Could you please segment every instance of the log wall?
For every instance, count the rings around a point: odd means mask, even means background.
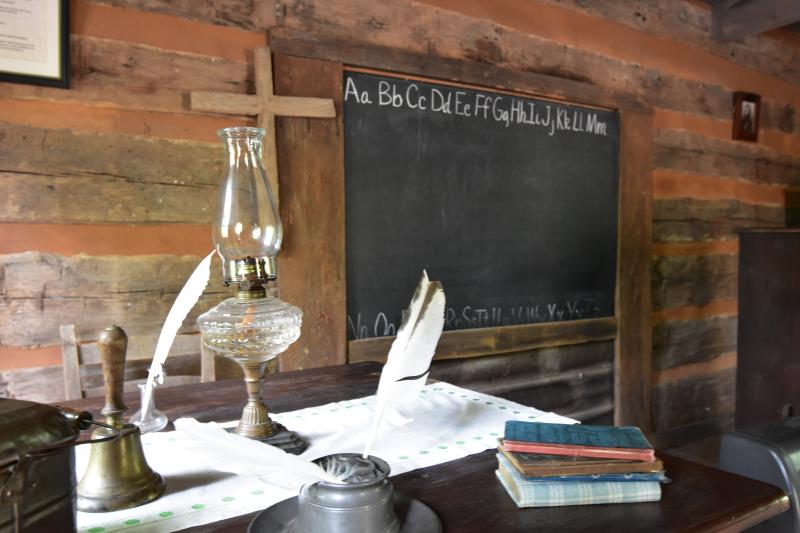
[[[268,28],[280,27],[324,40],[345,40],[368,49],[373,46],[453,61],[467,59],[518,71],[552,75],[635,96],[653,109],[652,228],[653,419],[655,430],[725,423],[733,411],[736,339],[737,227],[783,225],[787,193],[800,184],[800,36],[780,30],[732,43],[716,43],[709,38],[710,12],[702,1],[463,0],[293,0],[263,1],[73,0],[73,87],[70,91],[0,83],[0,388],[13,392],[14,382],[38,367],[58,364],[58,324],[117,320],[124,326],[165,312],[192,264],[211,247],[208,230],[220,160],[214,132],[219,126],[253,123],[248,117],[222,117],[188,111],[185,99],[190,90],[253,91],[252,47],[266,43]],[[730,141],[732,92],[738,89],[762,94],[761,137],[758,144]],[[213,285],[198,310],[220,299],[225,288]],[[311,366],[316,361],[299,351],[286,365]]]

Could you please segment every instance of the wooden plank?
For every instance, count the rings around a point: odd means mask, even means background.
[[[215,132],[224,127],[253,125],[251,119],[239,117],[224,118],[200,114],[166,113],[109,107],[87,103],[65,102],[51,102],[39,100],[19,99],[7,98],[0,110],[0,121],[37,127],[69,129],[75,128],[86,131],[131,135],[149,138],[211,142],[217,141]]]
[[[82,391],[80,379],[79,357],[78,350],[76,333],[74,325],[62,325],[60,328],[62,356],[62,366],[65,396],[67,400],[74,400],[82,398]]]
[[[737,352],[732,351],[709,360],[696,363],[690,363],[675,367],[654,372],[654,377],[653,381],[654,385],[660,385],[683,380],[696,376],[712,374],[727,369],[736,368],[737,364]]]
[[[690,321],[674,321],[660,322],[654,325],[652,334],[653,342],[653,368],[660,370],[677,367],[687,364],[708,361],[736,350],[737,336],[737,316],[728,315]]]
[[[621,117],[619,189],[619,224],[617,292],[616,312],[618,320],[618,335],[616,340],[615,383],[615,424],[636,425],[648,434],[651,429],[651,395],[650,390],[651,368],[651,343],[650,314],[652,309],[650,287],[650,247],[652,235],[651,195],[652,191],[651,173],[653,140],[652,133],[652,116],[633,112],[622,112]]]
[[[187,92],[195,90],[244,94],[252,91],[252,70],[246,62],[177,52],[129,42],[73,34],[71,38],[71,86],[69,91],[51,88],[7,83],[0,85],[0,97],[39,100],[53,102],[93,103],[107,107],[186,114],[190,112],[185,103]]]
[[[128,349],[126,353],[126,361],[144,360],[151,361],[153,356],[163,321],[154,321],[150,324],[138,326],[144,330],[139,334],[132,334],[128,336]],[[175,338],[169,353],[169,357],[188,355],[197,356],[201,351],[200,334],[196,331],[185,331],[179,333]],[[99,334],[98,328],[87,328],[81,330],[80,350],[81,354],[81,365],[100,364],[100,351],[96,339]],[[186,324],[186,329],[198,329],[190,324]]]
[[[659,137],[667,142],[657,144],[654,154],[654,164],[656,168],[679,172],[736,178],[747,180],[753,183],[791,185],[800,185],[800,159],[769,152],[765,149],[754,151],[730,147],[726,141],[709,141],[696,135],[688,133],[682,135],[687,138],[678,140],[681,134],[673,133],[668,137]],[[691,144],[691,140],[698,140],[698,144]]]
[[[104,0],[105,4],[141,11],[164,14],[187,19],[196,20],[216,25],[258,29],[272,26],[275,22],[275,15],[272,4],[263,2],[254,2],[238,0],[205,0],[201,3],[194,0]],[[80,4],[85,4],[87,8],[92,8],[92,4],[85,0],[80,0]],[[118,10],[121,19],[128,11]]]
[[[684,130],[704,137],[726,141],[731,140],[731,124],[730,119],[725,120],[707,116],[677,112],[662,108],[655,108],[654,113],[654,128],[662,130]],[[759,147],[766,148],[765,153],[769,152],[773,156],[791,156],[800,152],[800,136],[785,132],[778,129],[771,129],[761,128],[759,134]],[[790,121],[789,132],[794,127]],[[791,119],[793,122],[793,110],[791,110]]]
[[[114,134],[80,133],[67,130],[53,130],[0,123],[0,137],[5,139],[0,148],[0,162],[4,168],[0,176],[0,221],[51,222],[164,222],[209,223],[212,219],[221,166],[218,146],[211,144],[137,138]]]
[[[115,323],[126,329],[133,328],[141,328],[152,321],[150,317],[165,318],[175,298],[175,294],[162,294],[157,289],[141,294],[99,295],[80,297],[0,299],[0,345],[9,346],[32,346],[59,344],[58,329],[60,325],[73,323],[83,327],[100,328]],[[203,295],[185,321],[186,328],[194,328],[197,316],[220,302],[220,294]]]
[[[601,341],[565,346],[544,348],[487,357],[435,360],[431,369],[431,378],[460,385],[465,388],[514,400],[525,405],[533,405],[540,409],[557,410],[558,414],[576,413],[582,416],[594,416],[601,417],[613,411],[613,372],[614,346],[612,341]],[[603,404],[603,409],[593,414],[589,410]]]
[[[75,223],[151,223],[210,224],[213,220],[214,207],[217,195],[214,187],[184,185],[179,183],[147,184],[132,182],[121,176],[88,176],[39,175],[32,173],[0,173],[0,222]]]
[[[702,255],[654,256],[652,267],[652,298],[654,310],[679,307],[690,305],[702,306],[714,301],[736,299],[738,288],[737,282],[738,256],[731,254],[722,255]]]
[[[653,173],[653,197],[659,199],[692,198],[707,200],[723,200],[732,199],[744,202],[775,206],[782,206],[785,198],[785,187],[780,185],[759,184],[738,179],[674,172],[657,169]]]
[[[615,338],[617,323],[615,318],[600,318],[583,320],[474,329],[447,331],[442,334],[435,355],[436,360],[454,359],[468,357],[481,357],[498,354],[518,352],[547,347],[572,345]],[[348,362],[379,361],[384,363],[394,336],[368,339],[354,340],[348,341]]]
[[[4,272],[1,294],[7,299],[24,299],[43,298],[47,299],[91,297],[145,295],[149,292],[174,298],[202,257],[194,256],[147,255],[141,256],[66,256],[36,252],[25,252],[18,254],[0,255],[0,267]],[[214,260],[206,295],[221,298],[232,292],[222,282],[220,260]],[[154,322],[157,317],[149,317]]]
[[[150,255],[165,254],[203,256],[213,249],[210,225],[197,224],[151,224],[141,225],[119,224],[99,224],[13,223],[5,222],[0,227],[0,254],[19,253],[34,250],[45,253],[65,255],[87,254],[92,255]]]
[[[192,91],[190,97],[190,108],[197,111],[202,111],[226,114],[257,115],[263,107],[261,100],[254,95],[250,94],[240,94],[204,91]]]
[[[533,72],[591,83],[606,90],[636,95],[651,105],[686,112],[696,112],[730,120],[731,87],[741,88],[741,79],[748,79],[750,90],[762,94],[765,100],[775,100],[779,107],[797,104],[798,92],[792,84],[779,82],[758,72],[742,68],[707,54],[699,62],[698,50],[690,47],[678,47],[682,60],[663,58],[673,56],[674,42],[660,41],[652,56],[662,68],[653,68],[653,60],[643,68],[640,57],[620,59],[575,46],[571,32],[567,41],[546,39],[482,18],[476,18],[445,10],[421,9],[413,4],[397,3],[383,4],[351,2],[345,6],[335,2],[313,2],[314,9],[308,9],[307,3],[294,2],[287,5],[284,28],[311,35],[319,52],[349,64],[366,65],[341,58],[342,53],[358,39],[360,47],[376,51],[380,48],[410,51],[429,56],[428,63],[436,62],[431,56],[452,59],[468,59],[524,72]],[[384,63],[376,68],[396,70],[389,55],[379,53],[372,59]],[[762,127],[773,128],[773,112],[762,114]],[[709,81],[708,71],[716,72],[718,81]],[[716,68],[696,67],[701,63],[711,63]],[[674,64],[689,65],[676,73]],[[419,74],[429,74],[417,68],[410,71]],[[617,34],[605,41],[617,42]]]
[[[689,305],[662,309],[654,312],[652,316],[653,322],[675,321],[679,320],[683,321],[704,319],[719,316],[736,315],[738,311],[738,301],[735,299],[725,299],[723,300],[714,300],[704,305]]]
[[[478,24],[498,26],[516,33],[535,36],[565,46],[580,46],[597,53],[633,64],[645,63],[666,73],[700,81],[711,80],[727,87],[747,86],[749,91],[772,96],[786,102],[797,102],[798,94],[793,84],[778,80],[757,70],[743,68],[734,63],[677,40],[649,34],[611,20],[605,20],[555,6],[538,4],[534,12],[525,0],[499,0],[491,3],[459,0],[422,0],[426,3],[441,8],[441,13],[425,13],[437,22],[446,17],[454,26],[460,17],[470,18]],[[337,13],[342,21],[363,19],[368,15],[356,9],[349,13]],[[508,33],[501,33],[488,43],[496,44],[500,53],[505,51],[503,45]],[[320,18],[325,16],[321,8],[314,11],[313,15]],[[469,39],[475,36],[462,31],[457,35]],[[377,32],[390,33],[392,28],[377,28]],[[792,2],[795,0],[769,0],[769,2]],[[373,11],[372,15],[375,20],[381,16]],[[754,5],[761,0],[753,0]],[[629,46],[634,41],[635,47]]]
[[[44,403],[63,402],[66,398],[61,366],[38,367],[6,371],[0,371],[0,394],[5,397],[22,399]],[[168,377],[168,386],[158,388],[156,395],[157,406],[168,388],[188,381],[199,382],[200,364],[199,354],[186,354],[168,358],[166,366]],[[126,364],[125,378],[133,383],[126,383],[125,391],[134,393],[136,400],[131,402],[125,401],[129,408],[127,415],[133,414],[139,403],[139,394],[136,388],[136,382],[142,382],[146,376],[150,361],[146,360],[134,360]],[[102,373],[99,365],[91,365],[82,369],[84,384],[88,389],[87,394],[96,396],[102,394]],[[243,391],[241,369],[232,361],[222,358],[218,361],[218,379],[228,379]],[[231,414],[230,419],[239,416]]]
[[[0,136],[3,140],[0,150],[0,158],[4,172],[15,172],[62,176],[77,175],[115,177],[133,182],[155,184],[174,183],[200,187],[218,187],[222,169],[221,149],[218,142],[211,143],[145,138],[115,133],[96,133],[36,127],[0,122]]]
[[[364,44],[348,40],[323,39],[275,27],[270,34],[273,49],[284,53],[341,62],[356,66],[429,77],[517,92],[532,93],[575,103],[616,108],[644,109],[644,105],[635,96],[588,83],[584,80],[539,73],[531,69],[517,70],[504,68],[478,61],[473,58],[459,59],[432,56],[431,54]]]
[[[800,50],[776,38],[768,36],[756,36],[740,40],[722,43],[708,38],[711,15],[708,6],[700,3],[684,2],[677,5],[667,2],[641,2],[636,4],[635,9],[623,2],[562,2],[558,0],[539,0],[539,2],[558,6],[627,25],[652,35],[669,38],[675,41],[683,42],[745,67],[760,70],[776,77],[792,83],[800,83]]]
[[[695,377],[654,387],[653,392],[653,411],[654,427],[658,431],[706,421],[717,418],[730,415],[734,409],[735,385],[735,369],[726,369],[714,374]]]
[[[131,41],[166,49],[180,50],[188,53],[201,54],[243,60],[252,48],[266,44],[264,32],[248,30],[257,22],[270,23],[272,19],[270,6],[256,2],[244,3],[239,0],[214,0],[210,2],[194,2],[187,0],[176,2],[165,2],[157,0],[127,2],[123,0],[110,0],[115,4],[133,9],[122,9],[86,0],[74,0],[71,33]],[[201,40],[198,35],[204,36]]]
[[[653,255],[674,256],[707,255],[736,255],[739,251],[739,245],[738,240],[714,240],[694,242],[682,242],[654,243],[652,249]]]
[[[780,207],[747,203],[736,200],[701,200],[690,198],[678,199],[655,199],[653,203],[653,242],[692,242],[708,240],[733,239],[737,238],[737,230],[749,227],[772,227],[786,225],[785,210]]]
[[[727,2],[716,2],[712,4],[712,23],[711,28],[713,37],[718,40],[736,40],[795,23],[800,21],[800,4],[794,0],[744,0],[735,3]]]
[[[333,98],[337,112],[337,119],[278,118],[277,123],[281,199],[280,204],[285,237],[282,251],[278,258],[281,298],[301,308],[305,314],[301,337],[280,360],[281,370],[296,369],[337,364],[346,362],[346,306],[344,226],[344,178],[342,100],[342,64],[274,54],[275,93],[306,97]]]

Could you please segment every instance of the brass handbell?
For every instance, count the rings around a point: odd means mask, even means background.
[[[149,467],[144,456],[139,428],[131,424],[124,424],[123,415],[127,408],[123,401],[124,368],[127,345],[127,334],[117,326],[110,326],[102,332],[98,342],[100,351],[105,390],[105,405],[101,412],[105,416],[107,425],[123,432],[123,436],[104,442],[91,444],[90,456],[87,469],[77,487],[77,510],[85,512],[107,512],[135,507],[149,502],[157,498],[163,493],[165,486],[163,478]],[[112,436],[116,432],[101,427],[92,434],[94,439]]]

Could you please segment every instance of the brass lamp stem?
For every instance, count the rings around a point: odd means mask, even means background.
[[[260,439],[274,435],[278,430],[270,419],[268,409],[262,398],[261,392],[264,372],[267,362],[239,362],[240,366],[243,368],[248,398],[238,425],[235,430],[237,434],[250,438]]]

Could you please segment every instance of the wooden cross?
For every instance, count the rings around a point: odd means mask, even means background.
[[[200,91],[191,91],[190,96],[190,108],[195,110],[229,114],[258,115],[258,126],[265,130],[263,155],[270,184],[277,203],[279,196],[279,187],[275,121],[276,116],[319,118],[336,118],[336,113],[333,100],[322,98],[279,96],[274,94],[271,50],[267,46],[254,49],[256,95],[244,95],[231,93]]]

